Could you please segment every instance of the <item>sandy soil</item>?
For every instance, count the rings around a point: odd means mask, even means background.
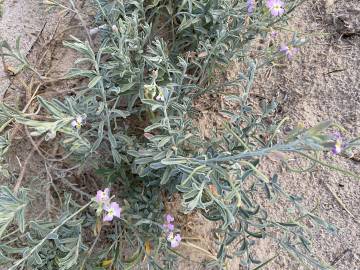
[[[78,57],[74,51],[63,46],[63,41],[71,39],[70,34],[85,40],[86,36],[79,20],[71,13],[49,12],[40,0],[8,0],[3,2],[0,26],[0,37],[8,42],[11,47],[15,46],[16,39],[20,36],[20,52],[26,56],[33,67],[46,78],[41,80],[31,72],[26,72],[16,75],[6,73],[0,60],[0,95],[6,104],[11,104],[21,110],[35,92],[48,99],[70,94],[74,91],[73,88],[81,85],[81,80],[65,80],[58,79],[65,75]],[[25,165],[25,173],[21,183],[33,190],[39,191],[33,194],[36,199],[32,201],[33,216],[46,213],[49,217],[54,202],[52,199],[51,188],[62,183],[58,180],[65,176],[57,171],[52,175],[46,171],[54,166],[66,166],[66,164],[55,164],[47,159],[44,159],[44,155],[50,158],[58,158],[62,154],[60,148],[44,143],[38,146],[38,150],[34,152],[34,138],[32,144],[24,129],[13,124],[14,128],[11,132],[11,146],[7,159],[11,176],[8,180],[0,177],[0,184],[13,185],[19,178]],[[14,67],[18,63],[11,58],[5,57],[6,66]],[[33,112],[37,107],[36,102],[32,102],[26,112]],[[44,211],[44,198],[46,203],[46,208]],[[76,3],[81,4],[83,0]]]
[[[360,127],[360,74],[359,70],[360,58],[360,2],[356,0],[351,1],[342,0],[334,1],[313,0],[305,3],[297,10],[288,28],[302,32],[309,41],[293,61],[285,62],[286,66],[266,68],[258,72],[253,91],[254,95],[265,97],[269,100],[276,98],[279,104],[279,114],[290,117],[289,126],[294,126],[300,123],[308,127],[313,126],[322,121],[330,119],[335,121],[347,129],[349,137],[359,135]],[[360,246],[358,242],[360,238],[360,213],[359,209],[360,201],[360,189],[359,180],[344,176],[340,173],[317,167],[313,172],[299,175],[281,171],[280,182],[285,191],[302,196],[307,209],[312,209],[318,205],[318,215],[337,227],[337,233],[330,234],[322,229],[313,229],[313,254],[320,260],[338,270],[360,270]],[[197,244],[216,255],[214,248],[210,243],[209,236],[211,228],[202,218],[195,218],[191,223],[193,233],[201,240]],[[288,270],[307,269],[285,253],[281,253],[279,257],[263,268],[267,270]],[[341,156],[335,157],[328,155],[327,161],[354,172],[360,173],[360,162]],[[258,245],[256,257],[266,260],[278,253],[276,245],[266,240],[262,240]],[[284,212],[279,212],[277,206],[273,205],[269,214],[276,219],[284,218]],[[271,163],[263,170],[270,175],[279,171],[279,165]],[[204,124],[205,130],[212,129],[209,125],[209,119],[216,119],[206,113],[199,122]],[[204,269],[196,263],[184,263],[181,269]],[[244,269],[234,260],[229,266],[230,270]],[[194,260],[199,261],[199,256],[193,253],[188,255]]]
[[[290,24],[291,28],[307,33],[319,33],[310,38],[309,44],[303,48],[301,53],[286,69],[273,69],[271,80],[265,80],[263,76],[258,76],[257,91],[265,92],[268,97],[278,94],[286,99],[281,102],[283,114],[289,116],[293,124],[301,122],[310,127],[323,120],[332,119],[345,127],[348,131],[347,136],[359,136],[360,126],[360,74],[359,70],[360,58],[360,2],[340,0],[336,1],[315,1],[309,1],[296,12],[294,20]],[[360,201],[360,187],[358,179],[346,177],[339,173],[318,167],[314,172],[299,176],[294,174],[282,174],[281,183],[286,190],[295,192],[303,197],[309,210],[319,202],[319,212],[322,217],[338,228],[337,234],[332,235],[320,230],[313,233],[315,255],[336,269],[342,270],[349,269],[353,270],[360,269],[360,246],[358,242],[360,235],[360,213],[359,209]],[[360,162],[341,156],[336,157],[328,156],[328,162],[335,164],[354,172],[360,172]],[[282,256],[265,269],[303,269],[292,263],[292,259]],[[344,205],[353,216],[345,212]]]
[[[51,28],[52,22],[55,21],[49,18],[51,18],[45,11],[41,5],[41,1],[35,0],[9,0],[7,1],[2,1],[1,7],[2,13],[0,27],[0,38],[6,40],[12,47],[15,46],[16,39],[20,37],[21,45],[21,51],[24,55],[28,55],[39,35],[44,29],[44,27]],[[2,92],[9,87],[10,81],[7,77],[3,67],[3,63],[0,63],[0,75],[1,81],[0,88],[0,92]],[[6,62],[10,65],[15,62],[9,60]],[[46,27],[45,23],[49,24]]]
[[[334,119],[348,129],[350,135],[360,134],[360,74],[359,70],[360,60],[360,37],[357,33],[360,29],[358,21],[360,17],[360,2],[356,0],[316,0],[305,3],[297,12],[289,27],[303,32],[320,35],[309,36],[310,42],[302,48],[300,54],[284,68],[271,68],[271,77],[260,71],[257,76],[254,92],[268,98],[277,97],[281,107],[281,114],[289,116],[293,125],[299,122],[311,126],[325,119]],[[360,218],[360,188],[359,181],[325,169],[318,168],[313,172],[301,176],[285,172],[281,174],[280,182],[284,188],[304,197],[308,209],[319,203],[320,215],[338,228],[338,233],[331,235],[321,230],[314,230],[314,254],[325,262],[340,270],[360,270],[360,226],[358,222]],[[57,20],[47,14],[39,4],[40,0],[6,0],[3,7],[4,12],[0,25],[0,37],[5,38],[13,45],[17,35],[21,36],[23,52],[34,57],[35,52],[30,52],[46,20],[43,40],[49,38],[54,30]],[[187,226],[191,228],[191,234],[201,240],[196,243],[213,254],[215,251],[209,241],[211,232],[211,228],[203,218],[194,217],[187,220]],[[305,269],[286,254],[282,254],[264,269],[270,270],[286,270]],[[258,258],[266,260],[275,254],[277,247],[267,241],[262,241],[256,254]],[[352,171],[360,172],[360,164],[345,157],[329,157],[328,160]],[[58,55],[53,59],[56,63],[65,62],[58,70],[59,74],[71,66],[73,56],[67,51],[61,51],[62,58]],[[1,80],[0,93],[11,84],[0,67]],[[180,265],[179,269],[202,269],[200,264],[188,262]],[[192,259],[199,262],[203,257],[194,252],[185,252]],[[243,270],[235,260],[228,268],[232,270]],[[281,218],[283,213],[279,213],[272,209],[272,214]],[[278,170],[278,166],[274,164],[268,171]],[[72,86],[67,85],[60,89],[68,91]],[[344,210],[344,205],[354,217]],[[334,194],[340,199],[343,205],[339,203]],[[13,91],[20,91],[14,86]],[[31,146],[24,149],[28,152]],[[25,158],[20,155],[20,161]]]

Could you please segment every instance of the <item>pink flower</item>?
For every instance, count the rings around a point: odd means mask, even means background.
[[[281,16],[285,11],[284,6],[284,2],[283,2],[280,0],[267,0],[267,4],[266,4],[270,11],[273,17],[274,16]]]
[[[276,39],[278,36],[278,32],[277,31],[273,31],[270,33],[270,37],[273,39]]]
[[[166,214],[165,219],[165,223],[163,224],[163,228],[166,234],[166,238],[168,242],[170,242],[172,248],[174,248],[178,247],[181,241],[181,237],[180,234],[178,234],[174,235],[174,226],[173,221],[174,223],[174,218],[172,215],[168,214]]]
[[[172,248],[175,248],[179,246],[182,239],[181,238],[180,234],[176,234],[174,237],[174,235],[172,232],[168,234],[167,240],[169,241]]]
[[[156,97],[155,99],[158,101],[163,101],[161,102],[165,101],[165,97],[163,93],[160,91]]]
[[[335,141],[335,143],[332,149],[332,153],[335,155],[339,154],[343,149],[343,148],[347,146],[344,144],[342,136],[341,137],[340,133],[335,133],[333,137],[334,137]]]
[[[170,232],[174,230],[174,224],[169,223],[165,223],[164,225],[163,223],[163,228],[166,232]]]
[[[247,0],[247,10],[249,15],[250,15],[254,12],[256,5],[256,4],[255,0]]]
[[[170,223],[174,221],[174,217],[172,215],[168,214],[167,214],[165,218],[167,223]]]
[[[163,225],[163,229],[164,229],[166,233],[172,232],[174,229],[174,224],[171,223],[174,221],[174,217],[172,215],[168,214],[165,217],[165,223]]]
[[[71,126],[76,129],[80,129],[83,125],[85,121],[86,117],[86,116],[77,115],[71,123]]]
[[[279,51],[285,54],[289,60],[291,60],[295,54],[299,51],[299,49],[295,47],[289,46],[283,43],[284,44],[281,44]]]
[[[104,216],[103,221],[112,221],[114,216],[120,218],[121,212],[121,208],[120,208],[118,203],[114,202],[113,202],[109,205],[104,205],[104,210],[108,213]]]
[[[110,197],[110,190],[109,188],[105,188],[104,191],[100,190],[97,191],[96,198],[96,202],[100,204],[101,203],[107,203],[109,201]]]

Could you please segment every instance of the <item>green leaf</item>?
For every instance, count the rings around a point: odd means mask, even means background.
[[[111,112],[113,114],[120,117],[125,118],[129,116],[130,114],[130,112],[116,109],[112,109]]]
[[[261,269],[275,259],[280,255],[277,254],[275,255],[269,259],[267,260],[266,261],[255,268],[251,270],[259,270]]]
[[[165,165],[169,165],[186,164],[188,161],[188,159],[184,158],[169,158],[161,160],[161,163]]]
[[[149,99],[142,99],[141,101],[145,104],[150,105],[153,112],[154,111],[158,109],[158,108],[162,108],[164,106],[163,103],[161,103],[157,101]]]
[[[188,28],[192,25],[195,24],[201,20],[198,18],[185,19],[187,18],[185,17],[184,17],[180,25],[177,30],[178,34],[179,33],[187,28]]]
[[[164,147],[172,138],[173,137],[169,136],[164,138],[160,141],[159,140],[158,147]]]
[[[17,215],[20,230],[24,231],[25,226],[24,215],[24,210],[27,204],[25,192],[21,190],[18,196],[12,192],[9,188],[5,186],[1,186],[0,189],[0,237],[2,236],[6,229],[13,220]]]
[[[58,259],[58,262],[59,270],[66,270],[70,269],[75,265],[77,265],[79,257],[81,241],[81,233],[77,239],[71,239],[72,242],[76,241],[75,244],[67,254],[65,257],[61,258]]]
[[[164,126],[160,123],[155,123],[149,126],[144,129],[144,132],[149,132],[155,129],[163,127]]]
[[[102,76],[99,75],[95,77],[89,82],[88,87],[88,88],[92,88],[96,86],[97,83],[101,80],[102,80]]]
[[[163,174],[162,179],[161,177],[160,185],[164,185],[167,184],[170,178],[171,174],[174,170],[170,167],[167,167]]]

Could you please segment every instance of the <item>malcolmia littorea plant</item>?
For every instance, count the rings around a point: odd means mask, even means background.
[[[0,119],[5,122],[14,121],[27,127],[32,137],[42,137],[52,144],[57,137],[70,160],[67,162],[88,169],[92,164],[103,184],[100,190],[93,189],[93,195],[87,195],[88,203],[81,205],[75,201],[78,195],[65,193],[58,219],[54,221],[24,218],[29,202],[28,189],[13,192],[7,187],[0,188],[0,236],[4,244],[0,245],[0,263],[11,269],[177,269],[184,248],[193,248],[204,255],[204,260],[200,262],[206,269],[228,269],[228,260],[237,256],[243,269],[259,269],[276,258],[255,258],[253,251],[257,239],[269,238],[303,264],[322,269],[330,268],[311,256],[309,226],[320,226],[332,232],[334,228],[311,211],[304,208],[299,197],[281,188],[281,175],[263,173],[259,166],[266,156],[280,156],[280,163],[291,171],[304,172],[318,165],[336,169],[348,175],[357,176],[320,159],[330,152],[340,155],[350,152],[359,144],[357,139],[344,140],[342,136],[334,134],[334,128],[344,133],[344,129],[328,121],[308,129],[299,126],[283,132],[286,121],[277,118],[275,101],[264,101],[255,109],[249,99],[249,93],[258,67],[281,58],[293,59],[301,43],[295,36],[292,41],[269,50],[268,58],[250,59],[249,50],[258,36],[276,39],[281,26],[301,1],[260,0],[238,1],[226,0],[144,1],[140,0],[124,1],[94,0],[94,7],[98,12],[91,33],[98,34],[101,41],[96,48],[76,38],[63,44],[83,54],[78,63],[69,73],[69,78],[77,77],[88,78],[88,86],[75,96],[67,96],[60,100],[46,100],[38,96],[38,101],[46,117],[36,119],[5,104],[1,104]],[[196,108],[192,102],[207,93],[220,93],[230,106],[221,111],[224,121],[220,130],[213,130],[209,138],[204,139],[198,130]],[[218,254],[211,254],[183,230],[180,215],[186,215],[197,211],[214,224],[214,245],[218,246]],[[271,217],[263,203],[265,199],[275,203],[280,198],[287,201],[293,208],[294,215],[285,222]],[[215,75],[228,69],[236,60],[248,65],[248,69],[232,81],[222,81]],[[297,156],[311,162],[307,168],[292,168],[288,154]],[[8,55],[27,65],[27,61],[5,43],[1,43]],[[56,1],[46,1],[52,7],[77,13],[74,5],[67,6]],[[169,201],[174,201],[181,194],[181,213],[169,211]],[[229,92],[230,87],[236,87],[236,93]],[[71,166],[67,171],[70,180]]]

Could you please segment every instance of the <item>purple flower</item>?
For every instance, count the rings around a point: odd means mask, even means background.
[[[167,232],[172,232],[174,229],[174,224],[169,223],[165,223],[164,225],[163,223],[163,229]]]
[[[254,11],[256,6],[256,4],[255,0],[247,0],[247,11],[250,16]]]
[[[344,145],[343,139],[341,135],[339,133],[335,133],[334,135],[335,143],[332,149],[332,153],[335,155],[339,154],[343,149]]]
[[[171,223],[174,221],[174,217],[172,215],[168,214],[165,217],[165,223],[163,225],[163,229],[164,229],[166,233],[171,232],[174,230],[174,224]]]
[[[170,223],[174,221],[174,217],[170,214],[167,214],[165,217],[167,223]]]
[[[299,51],[299,49],[295,47],[289,46],[283,43],[283,45],[282,43],[279,50],[280,52],[285,54],[289,60],[291,60],[295,54]]]
[[[96,202],[100,204],[101,203],[107,203],[109,201],[110,197],[110,190],[109,188],[105,188],[104,191],[100,190],[97,191],[96,198]]]
[[[71,122],[71,126],[74,128],[79,129],[81,128],[85,121],[86,116],[77,115],[73,121]]]
[[[158,101],[163,101],[161,102],[165,101],[165,99],[164,94],[160,91],[156,97],[155,99]]]
[[[173,231],[174,229],[174,224],[169,223],[168,225],[167,223],[167,227],[169,231]]]
[[[112,221],[114,216],[120,218],[121,210],[118,203],[114,202],[113,202],[109,205],[104,204],[104,210],[108,213],[104,216],[103,221]]]
[[[168,234],[167,239],[169,241],[172,248],[175,248],[179,246],[182,239],[181,238],[180,234],[176,234],[175,236],[172,232]]]
[[[279,33],[277,31],[273,31],[270,33],[270,37],[273,39],[276,39],[278,37]]]
[[[267,4],[266,4],[270,11],[273,17],[274,16],[281,16],[285,11],[284,6],[284,2],[283,2],[280,0],[267,0]]]

